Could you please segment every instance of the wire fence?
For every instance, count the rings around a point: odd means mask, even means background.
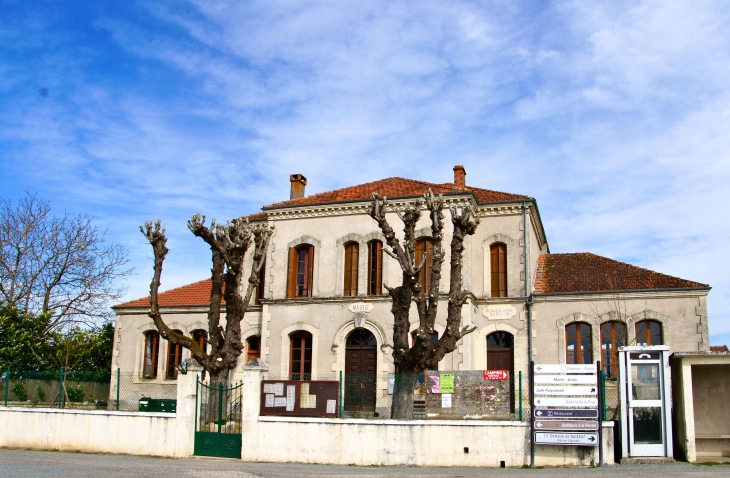
[[[177,384],[175,380],[156,381],[142,378],[136,373],[126,373],[118,370],[114,373],[98,373],[60,370],[39,372],[35,371],[16,371],[8,369],[0,374],[0,390],[3,406],[10,407],[41,408],[53,408],[124,411],[175,411],[175,404],[177,397]]]
[[[528,420],[530,416],[529,383],[527,376],[521,373],[513,374],[504,380],[485,380],[483,371],[428,371],[418,375],[375,374],[325,374],[304,376],[305,381],[339,381],[339,417],[348,418],[380,419],[473,420]],[[267,373],[264,380],[298,380],[297,376]]]

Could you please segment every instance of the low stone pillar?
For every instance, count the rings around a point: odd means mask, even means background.
[[[193,358],[185,360],[183,365],[187,367],[187,374],[178,373],[177,381],[176,436],[175,456],[184,457],[192,456],[194,451],[195,415],[196,417],[196,389],[197,381],[201,376],[203,369]]]
[[[258,422],[260,407],[261,387],[261,383],[263,379],[263,374],[268,371],[268,366],[260,359],[253,359],[242,367],[243,376],[242,425],[242,449],[241,456],[242,460],[253,461],[257,460],[258,448]]]

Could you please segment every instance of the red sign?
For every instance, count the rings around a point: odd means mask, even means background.
[[[485,370],[483,373],[484,380],[508,380],[509,376],[509,372],[506,370]]]

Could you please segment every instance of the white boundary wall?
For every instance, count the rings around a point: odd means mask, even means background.
[[[502,460],[508,468],[529,465],[529,423],[508,421],[453,421],[419,420],[410,421],[282,417],[259,417],[261,373],[266,369],[244,366],[243,436],[242,459],[248,461],[316,463],[350,465],[470,466],[499,467]],[[536,446],[535,466],[598,465],[598,447]],[[614,464],[613,422],[604,423],[604,464]]]
[[[113,453],[156,456],[185,457],[193,454],[195,403],[195,386],[196,372],[178,376],[178,398],[176,414],[73,410],[0,407],[0,447],[103,453]]]

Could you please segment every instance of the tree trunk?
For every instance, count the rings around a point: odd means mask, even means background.
[[[391,418],[394,419],[408,420],[413,418],[413,402],[414,390],[417,374],[411,374],[395,373],[395,378],[394,391],[392,401]]]

